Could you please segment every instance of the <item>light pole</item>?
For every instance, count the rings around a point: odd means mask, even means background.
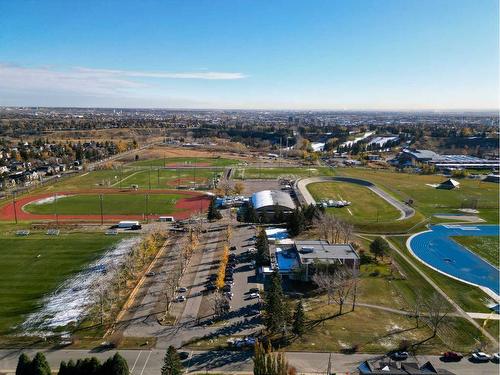
[[[14,212],[15,224],[19,223],[18,222],[17,216],[16,203],[16,194],[14,191],[12,196],[13,202],[13,206]]]
[[[101,194],[99,195],[100,207],[101,224],[102,226],[103,224],[103,195]]]

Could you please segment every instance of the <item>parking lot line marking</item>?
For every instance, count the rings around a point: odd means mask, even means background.
[[[134,370],[138,360],[141,355],[142,351],[143,350],[141,350],[136,358],[136,359],[130,371],[130,373],[133,373]]]
[[[142,375],[145,369],[150,357],[152,353],[152,352],[150,349],[149,355],[147,357],[141,372],[140,375]]]

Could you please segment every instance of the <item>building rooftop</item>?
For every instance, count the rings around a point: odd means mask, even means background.
[[[257,209],[268,206],[272,206],[276,205],[284,207],[291,209],[295,209],[295,205],[291,197],[288,193],[282,191],[274,190],[263,190],[265,191],[260,191],[253,194],[251,199],[253,207]]]
[[[301,241],[295,241],[295,245],[301,262],[303,264],[314,262],[316,260],[325,262],[333,262],[338,259],[348,259],[355,260],[360,259],[358,255],[350,244],[331,244],[327,241],[323,240],[305,240]]]

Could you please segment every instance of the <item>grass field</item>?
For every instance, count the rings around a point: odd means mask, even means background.
[[[146,213],[146,198],[144,194],[105,194],[103,197],[103,215],[140,215],[144,213],[151,214],[170,214],[175,212],[175,205],[178,199],[183,197],[178,194],[149,194],[147,203],[148,209]],[[56,212],[61,215],[100,215],[100,200],[98,194],[84,194],[78,195],[59,197],[56,202],[52,200],[46,203],[40,204],[36,202],[30,203],[23,207],[25,211],[36,214],[53,214]]]
[[[468,249],[476,253],[483,258],[498,268],[500,259],[499,254],[499,250],[500,242],[498,237],[494,236],[455,236],[451,238]]]
[[[222,158],[216,157],[168,157],[166,158],[156,159],[140,160],[129,163],[129,165],[134,166],[146,166],[161,167],[174,165],[177,166],[181,166],[192,167],[197,165],[204,166],[227,166],[239,164],[239,160]]]
[[[106,236],[101,233],[80,233],[62,234],[57,237],[47,236],[41,233],[22,238],[3,233],[0,236],[0,291],[0,333],[4,334],[23,321],[27,315],[38,307],[43,296],[53,291],[69,277],[79,271],[87,264],[94,260],[113,244],[120,240],[124,236]]]
[[[103,170],[94,171],[66,179],[48,187],[47,190],[75,190],[103,188],[128,188],[134,185],[138,185],[140,190],[149,189],[157,189],[174,188],[180,185],[187,186],[192,186],[194,181],[198,184],[203,184],[223,173],[223,168],[217,169],[201,168],[181,169],[183,168],[174,169],[124,168],[123,169]]]
[[[499,203],[498,184],[468,179],[460,179],[460,188],[452,190],[437,189],[429,186],[443,181],[446,177],[434,175],[422,175],[402,173],[380,170],[375,170],[360,168],[336,168],[338,175],[361,178],[371,181],[401,200],[405,201],[411,198],[414,202],[413,206],[423,214],[428,217],[434,214],[443,213],[458,213],[457,209],[476,206],[480,212],[479,216],[491,223],[498,223]]]
[[[301,177],[324,176],[330,176],[334,175],[334,171],[330,167],[312,166],[305,166],[303,167],[282,167],[272,168],[266,167],[260,168],[256,167],[242,168],[237,168],[234,178],[237,179],[275,179],[279,177],[285,177],[290,176]]]
[[[400,212],[391,205],[367,188],[350,183],[338,182],[321,182],[308,184],[307,188],[310,192],[316,201],[323,199],[346,200],[351,202],[351,206],[340,208],[327,208],[327,211],[334,215],[351,222],[360,223],[383,222],[395,221],[400,215]]]

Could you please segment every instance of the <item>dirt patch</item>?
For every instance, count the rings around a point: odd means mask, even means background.
[[[173,168],[194,167],[208,167],[212,166],[212,164],[207,162],[198,162],[194,163],[168,163],[167,162],[166,167]]]
[[[194,183],[199,184],[203,184],[207,182],[207,179],[203,177],[197,177],[194,179],[191,177],[186,177],[184,178],[180,178],[168,181],[166,184],[168,186],[189,185],[193,184]]]

